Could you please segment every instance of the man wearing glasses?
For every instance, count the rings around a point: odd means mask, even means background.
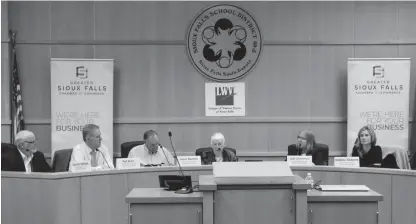
[[[27,130],[23,130],[16,134],[15,139],[15,145],[2,143],[2,171],[14,171],[31,173],[32,172],[52,172],[51,168],[46,161],[44,156],[42,152],[36,150],[36,141],[35,136],[33,132]]]
[[[82,134],[84,142],[75,146],[72,153],[70,163],[77,162],[81,162],[90,161],[92,170],[109,169],[114,168],[112,156],[109,155],[108,150],[102,143],[101,145],[102,139],[100,130],[98,125],[92,124],[88,124],[83,127]]]

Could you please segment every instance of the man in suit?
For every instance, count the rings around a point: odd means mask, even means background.
[[[36,150],[36,141],[35,136],[33,132],[27,130],[23,130],[16,134],[15,139],[15,145],[12,144],[2,143],[2,157],[1,159],[2,163],[1,167],[2,171],[7,171],[28,172],[26,173],[35,172],[52,172],[51,168],[46,161],[44,156],[42,152]]]

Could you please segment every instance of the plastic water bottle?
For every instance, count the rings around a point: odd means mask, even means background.
[[[314,181],[312,176],[311,173],[307,173],[307,175],[305,179],[307,182],[308,183],[310,184],[312,189],[313,189],[314,185]]]

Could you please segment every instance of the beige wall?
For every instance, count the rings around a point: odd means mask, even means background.
[[[264,50],[257,66],[248,76],[241,80],[246,83],[246,118],[210,118],[204,116],[204,83],[208,81],[191,64],[185,52],[185,37],[187,29],[195,15],[205,7],[216,3],[210,2],[9,2],[8,9],[8,27],[18,31],[18,52],[26,120],[28,127],[37,134],[39,149],[50,154],[50,58],[115,58],[114,129],[114,151],[119,153],[120,143],[142,138],[142,133],[149,128],[159,131],[164,146],[169,144],[167,133],[169,129],[173,131],[175,148],[181,152],[193,152],[197,147],[209,145],[209,136],[215,131],[222,131],[227,139],[227,144],[237,149],[240,155],[285,155],[288,144],[293,143],[299,130],[310,128],[315,132],[318,141],[329,145],[331,155],[346,154],[347,78],[347,57],[407,57],[416,58],[416,2],[231,2],[246,10],[257,20],[264,38]],[[2,142],[10,139],[10,118],[9,105],[5,103],[10,96],[2,69]],[[413,112],[416,66],[414,60],[412,66],[410,112]],[[2,46],[6,46],[7,36],[2,36]],[[2,30],[5,25],[2,18]]]

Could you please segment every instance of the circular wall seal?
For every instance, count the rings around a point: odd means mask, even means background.
[[[245,11],[238,7],[230,5],[216,5],[207,8],[197,15],[190,27],[187,34],[187,51],[192,63],[200,73],[213,80],[223,82],[228,82],[237,80],[245,76],[253,69],[259,58],[262,48],[262,39],[259,27],[253,18]]]

